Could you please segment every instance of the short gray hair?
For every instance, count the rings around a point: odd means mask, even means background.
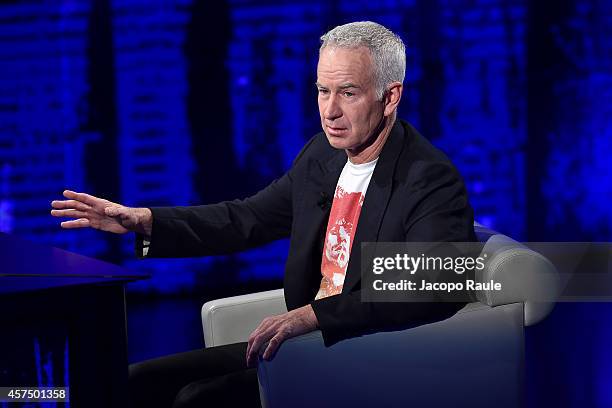
[[[370,51],[373,60],[376,91],[379,99],[383,97],[387,86],[393,82],[403,82],[405,76],[406,62],[405,46],[400,37],[381,25],[370,21],[347,23],[336,27],[321,36],[321,46],[319,52],[328,46],[332,47],[347,48],[367,47]]]

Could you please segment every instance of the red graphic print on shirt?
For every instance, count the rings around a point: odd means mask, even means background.
[[[324,250],[321,267],[322,279],[320,289],[316,297],[318,299],[340,293],[342,289],[354,236],[363,202],[363,193],[359,192],[345,192],[342,187],[338,184],[334,197],[326,233]]]

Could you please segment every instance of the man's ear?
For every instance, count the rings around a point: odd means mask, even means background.
[[[384,116],[389,116],[393,114],[396,110],[401,98],[403,87],[402,83],[398,82],[393,82],[388,86],[386,91],[383,97],[384,105]]]

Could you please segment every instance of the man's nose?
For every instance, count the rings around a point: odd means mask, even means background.
[[[332,94],[327,101],[323,114],[326,120],[333,120],[338,118],[342,116],[342,112],[338,103],[337,97]]]

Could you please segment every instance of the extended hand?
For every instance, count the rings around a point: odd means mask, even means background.
[[[264,360],[270,360],[284,340],[315,330],[318,326],[318,321],[310,304],[302,307],[280,315],[265,318],[249,337],[246,355],[247,365],[251,367],[257,362],[259,350],[264,343],[269,341],[268,345],[263,355]]]
[[[122,234],[131,231],[137,232],[150,237],[152,226],[152,214],[148,208],[131,208],[87,194],[66,190],[62,194],[69,200],[56,200],[51,203],[53,209],[51,213],[54,217],[76,218],[73,220],[65,221],[60,224],[62,228],[68,229],[89,227],[113,233]]]

